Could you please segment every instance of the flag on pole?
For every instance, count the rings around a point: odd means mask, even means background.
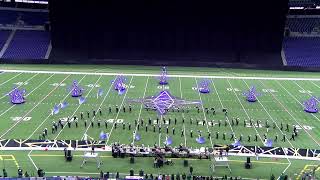
[[[97,96],[97,98],[101,97],[103,94],[103,89],[99,88],[101,89],[98,89]]]
[[[102,130],[99,136],[100,140],[106,140],[108,138],[108,134],[103,132]]]
[[[239,140],[235,140],[235,141],[232,145],[235,147],[237,147],[241,146],[241,142]]]
[[[124,87],[123,89],[119,89],[118,92],[119,95],[121,95],[125,93],[126,89]]]
[[[58,114],[59,112],[59,106],[57,105],[55,105],[52,111],[52,115]]]
[[[200,144],[204,144],[205,142],[206,141],[204,137],[198,136],[200,137],[196,138],[197,143]]]
[[[167,136],[166,139],[167,140],[163,143],[166,145],[171,145],[173,141],[172,142],[172,138]]]
[[[141,135],[139,134],[135,134],[135,141],[140,141],[141,139]]]
[[[65,102],[60,103],[60,105],[61,109],[65,109],[69,104],[65,101]]]
[[[264,143],[265,146],[268,147],[272,147],[273,143],[273,140],[271,139],[266,139]]]
[[[80,97],[79,100],[79,104],[83,104],[86,100],[84,97]]]

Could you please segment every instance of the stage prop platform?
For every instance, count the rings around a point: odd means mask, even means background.
[[[101,161],[98,153],[85,152],[83,156],[83,160],[81,166],[80,165],[81,169],[86,163],[88,161],[91,159],[95,160],[97,164],[97,168],[99,169],[102,163],[102,161]]]
[[[229,169],[230,173],[232,172],[230,166],[229,167],[229,162],[228,157],[224,156],[222,157],[212,157],[211,159],[212,163],[211,167],[212,167],[213,174],[216,170],[216,167],[225,167]]]

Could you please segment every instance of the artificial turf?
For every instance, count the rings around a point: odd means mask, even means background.
[[[263,137],[265,133],[267,138],[274,139],[278,134],[278,142],[273,143],[273,147],[286,147],[320,149],[320,131],[319,127],[320,118],[318,114],[309,114],[303,111],[303,102],[313,96],[320,94],[320,82],[316,80],[298,80],[240,78],[236,79],[232,77],[264,77],[317,78],[320,73],[267,71],[231,69],[168,67],[169,74],[184,75],[169,78],[169,84],[163,87],[159,85],[157,80],[153,75],[159,72],[159,67],[129,66],[95,66],[29,65],[25,66],[13,65],[1,65],[0,69],[43,70],[48,72],[47,74],[39,73],[4,72],[0,74],[0,117],[1,121],[0,132],[1,139],[38,139],[44,128],[49,128],[47,139],[72,139],[79,140],[83,138],[85,134],[97,140],[102,131],[110,134],[106,145],[110,145],[114,142],[150,146],[157,144],[162,145],[168,136],[174,140],[172,146],[184,145],[193,148],[205,146],[209,147],[215,144],[231,144],[235,141],[229,139],[233,132],[237,138],[243,136],[242,145],[263,146]],[[148,133],[143,125],[138,131],[134,125],[134,121],[143,119],[146,125],[149,118],[156,120],[157,114],[153,111],[147,111],[139,104],[132,104],[132,112],[122,112],[116,113],[114,109],[115,105],[128,107],[127,99],[135,99],[155,95],[164,88],[175,96],[190,100],[201,100],[204,106],[199,108],[215,108],[216,114],[208,113],[202,110],[198,113],[194,107],[188,112],[169,112],[163,117],[173,119],[170,125],[162,123],[162,133],[153,132],[153,125],[148,126]],[[83,172],[78,166],[81,159],[77,158],[71,163],[67,164],[58,156],[48,156],[44,158],[35,155],[34,161],[49,172]],[[117,76],[98,74],[58,74],[49,71],[104,72],[126,73],[127,83],[127,91],[122,96],[113,90],[111,82]],[[254,172],[243,171],[243,163],[231,162],[231,166],[234,176],[268,178],[272,170],[264,171],[266,167],[271,168],[269,164],[258,163],[252,170]],[[80,112],[84,112],[84,119],[79,121],[78,129],[73,123],[71,128],[66,127],[53,134],[51,132],[52,122],[57,121],[61,118],[80,116]],[[184,172],[183,167],[176,165],[172,168],[168,167],[160,170],[151,168],[153,160],[146,158],[139,158],[135,165],[136,169],[143,168],[153,174],[160,171],[175,172]],[[26,103],[19,105],[12,105],[7,95],[14,86],[27,90]],[[106,157],[103,168],[113,171],[127,172],[130,167],[128,160],[117,161]],[[67,89],[75,79],[85,90],[83,95],[86,99],[85,103],[79,104],[77,98],[73,98],[68,94]],[[192,77],[194,75],[211,76],[210,94],[199,94],[197,90],[197,83],[204,78]],[[243,95],[253,85],[261,95],[255,103],[248,103]],[[209,175],[209,161],[195,161],[194,166],[199,174]],[[292,163],[286,171],[293,175],[298,173],[300,167],[310,163],[315,164],[320,162],[311,162],[294,160],[299,166]],[[27,152],[12,152],[2,151],[2,154],[13,154],[17,160],[24,159],[22,164],[31,166]],[[290,139],[294,125],[298,126],[299,134],[295,141],[280,142],[283,133]],[[51,115],[53,107],[62,102],[68,102],[69,106],[55,115]],[[85,114],[101,107],[103,114],[88,118]],[[199,130],[206,139],[205,143],[200,145],[195,140]],[[280,164],[278,168],[273,167],[272,172],[278,175],[289,165]],[[142,137],[140,141],[133,141],[133,130],[137,130]],[[85,172],[97,173],[94,163]],[[238,125],[231,125],[231,120],[237,116],[240,120]],[[249,118],[255,123],[260,120],[260,126],[250,127]],[[203,125],[196,125],[196,120],[210,122]],[[98,89],[104,89],[103,96],[97,96]],[[228,110],[228,118],[222,111],[223,107]],[[214,175],[223,175],[227,172],[222,170]],[[123,130],[121,122],[125,122],[127,127]],[[58,154],[60,153],[48,151],[44,154]],[[113,109],[111,114],[107,111],[110,105]],[[97,127],[97,121],[101,120],[101,128]],[[271,127],[267,130],[265,126],[266,121]],[[194,137],[190,138],[190,130],[193,130]],[[215,138],[215,133],[219,131],[219,139]],[[226,140],[222,139],[222,133],[226,133]],[[104,126],[104,121],[108,121],[108,128]],[[132,124],[132,129],[128,130],[128,123]],[[254,135],[258,135],[258,141],[254,141]],[[134,76],[129,73],[147,75]],[[85,119],[88,123],[88,127],[84,127]],[[93,127],[89,126],[91,121],[95,122]],[[287,123],[289,127],[289,132],[285,131]],[[119,122],[116,129],[113,122]],[[246,140],[251,134],[251,142]],[[178,164],[182,164],[182,160],[176,160]],[[167,134],[165,130],[168,125],[169,133]],[[175,128],[175,135],[172,134],[172,128]],[[280,130],[281,122],[285,128]],[[212,138],[207,138],[209,131]],[[176,117],[177,124],[172,123]],[[32,152],[32,154],[42,153],[44,152]],[[288,163],[287,159],[280,162]],[[185,117],[185,124],[181,119]],[[218,126],[219,119],[222,124]],[[49,165],[44,165],[46,160]],[[190,124],[190,118],[194,120]],[[185,132],[182,136],[181,130]],[[71,168],[66,171],[66,167]]]

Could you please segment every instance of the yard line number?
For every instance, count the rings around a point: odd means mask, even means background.
[[[64,83],[53,83],[49,85],[52,85],[50,86],[59,87],[63,87],[67,85]]]
[[[272,89],[262,89],[262,92],[267,93],[273,93],[278,92],[276,90]]]
[[[12,117],[10,118],[14,121],[22,121],[20,120],[24,121],[28,121],[31,120],[32,117],[23,117],[25,118],[21,117]],[[23,118],[23,119],[22,120],[22,118]]]
[[[237,88],[227,88],[227,91],[233,91],[238,92],[241,91]]]
[[[169,89],[169,86],[157,86],[158,89]]]
[[[27,82],[15,82],[17,83],[12,83],[19,86],[26,85],[29,83]]]
[[[311,94],[313,92],[309,90],[299,90],[300,93],[307,94]]]

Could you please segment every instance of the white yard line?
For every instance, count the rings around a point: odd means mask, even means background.
[[[112,127],[109,133],[109,136],[105,144],[107,145],[109,141],[113,130],[115,125],[116,122],[117,124],[117,119],[120,113],[124,102],[127,94],[128,94],[130,88],[126,88],[128,89],[127,90],[124,96],[120,106],[119,105],[119,110],[114,120],[113,126]],[[128,86],[129,87],[130,87],[131,83],[133,79],[133,77],[132,75]]]
[[[184,134],[184,138],[185,144],[184,142],[185,147],[187,147],[187,143],[186,134],[185,124],[183,124]],[[181,98],[183,98],[182,87],[181,79],[179,76],[179,80],[180,94]],[[182,112],[182,117],[185,118],[184,112]]]
[[[0,69],[0,71],[7,72],[11,72],[18,73],[22,72],[23,73],[29,73],[50,74],[64,74],[85,75],[92,75],[115,76],[117,75],[132,76],[148,77],[147,76],[153,77],[157,77],[159,76],[158,74],[128,73],[108,73],[88,72],[82,72],[62,71],[42,71],[22,70],[16,70]],[[259,77],[239,76],[228,76],[200,75],[177,75],[171,74],[173,75],[168,75],[168,77],[182,77],[201,78],[205,78],[226,79],[243,79],[264,80],[289,80],[298,81],[302,80],[307,81],[320,81],[320,78],[307,78],[287,77]]]
[[[160,117],[160,126],[162,127],[163,118],[164,114],[161,114]],[[159,137],[158,135],[159,139],[158,137],[159,142],[158,145],[160,148],[161,141],[160,143],[161,139],[161,132],[159,132]],[[163,83],[162,85],[162,91],[164,91],[164,87],[165,87]]]
[[[214,83],[212,83],[213,86],[217,95],[222,108],[223,110],[224,108],[224,106],[221,100],[220,96],[216,87]],[[234,135],[235,139],[237,139],[237,137],[230,123],[228,116],[226,116],[229,126],[230,127],[232,132]]]
[[[89,97],[89,95],[94,88],[97,83],[98,83],[102,76],[100,75],[96,82],[95,83],[93,87],[92,85],[92,87],[86,95],[85,97],[86,99],[88,95]],[[57,139],[62,132],[65,128],[67,125],[67,123],[65,123],[62,128],[58,133],[54,139],[54,140],[58,140]],[[79,104],[78,106],[71,116],[67,116],[69,117],[73,117],[78,110],[81,106],[83,104]]]
[[[30,95],[37,89],[41,86],[53,76],[55,74],[52,75],[48,78],[35,88],[29,93],[25,96],[28,97]],[[0,117],[5,114],[9,111],[14,107],[17,105],[15,104],[13,105],[9,108],[5,110],[5,111],[0,114]]]
[[[140,122],[140,119],[142,111],[143,108],[141,108],[145,105],[141,104],[138,117],[138,121],[137,124],[141,123]],[[149,79],[149,75],[147,78],[146,85],[144,91],[143,98],[145,98],[146,93]],[[135,137],[133,137],[132,145],[133,144],[135,143]],[[134,132],[136,133],[137,131],[137,125]]]
[[[282,171],[282,174],[284,174],[291,165],[291,162],[289,158],[287,157],[287,159],[289,163],[287,167]],[[276,179],[279,180],[281,175],[278,175],[280,176]],[[287,156],[287,152],[286,154],[285,152],[285,156]]]
[[[38,169],[38,168],[31,157],[31,155],[29,154],[31,154],[33,150],[32,150],[28,153],[28,157],[31,162],[35,168],[37,171]]]
[[[0,139],[4,137],[2,136],[4,136],[9,132],[19,123],[29,114],[38,106],[48,97],[58,88],[58,86],[53,89],[42,99],[31,109],[22,117],[12,126],[8,129],[7,130],[7,131],[0,136]],[[60,83],[60,84],[66,80],[70,75],[66,76]]]
[[[320,86],[319,86],[312,81],[310,81],[312,84],[318,88],[320,88]],[[320,102],[319,99],[315,99],[319,102]],[[311,95],[311,94],[310,93],[310,95]]]
[[[18,74],[11,78],[0,84],[0,86],[4,85],[5,84],[18,76],[24,73],[22,72]]]
[[[291,93],[290,94],[297,102],[303,106],[303,104],[299,101],[295,98],[297,97],[292,96]],[[320,119],[316,116],[314,116],[316,115],[312,113],[310,114],[320,122]],[[306,90],[304,88],[299,85],[299,84],[294,81],[293,82],[303,90]],[[307,91],[306,91],[309,96],[310,94],[311,98],[313,95],[311,94]],[[319,100],[317,98],[316,99],[319,103]]]
[[[106,98],[109,94],[109,93],[111,90],[113,86],[112,82],[107,92],[99,106],[96,111],[97,113],[98,111],[102,106],[103,104],[106,99]],[[80,139],[83,139],[85,135],[91,126],[91,125],[90,121],[89,124],[84,133],[83,134],[82,138]],[[96,116],[92,116],[94,117],[90,120],[93,121],[94,120]],[[115,80],[117,77],[116,75]]]
[[[48,115],[38,126],[25,140],[25,141],[30,139],[42,125],[46,122],[49,117],[51,117],[52,113],[50,112]],[[70,93],[66,93],[68,94],[63,98],[61,102],[65,101],[65,99],[69,96],[71,92],[68,92]],[[82,83],[80,82],[88,75],[84,75],[79,81],[78,83]],[[57,87],[59,87],[58,85]]]
[[[159,132],[158,141],[158,145],[160,148],[161,140],[161,132]],[[163,127],[161,126],[163,121],[163,116],[161,113],[160,118],[160,127]],[[166,90],[165,89],[165,85],[162,85],[162,91]]]
[[[291,95],[293,94],[289,92],[282,84],[277,81],[276,81],[290,96],[294,99],[302,106],[304,105],[293,95]],[[319,122],[320,120],[318,117],[311,113],[311,115],[317,119]],[[293,82],[303,90],[305,90],[305,89],[295,82]],[[311,96],[313,95],[309,93],[308,93],[307,94]]]
[[[51,113],[49,113],[49,114],[43,122],[42,120],[42,122],[32,133],[25,141],[32,137],[35,132],[41,127],[44,122],[46,122],[46,121],[51,115]],[[36,169],[38,169],[36,165],[30,155],[32,153],[32,149],[28,154],[29,159]],[[62,102],[69,96],[71,92],[69,92],[64,98],[62,101]],[[85,75],[80,79],[79,83],[84,79],[87,75]],[[68,77],[71,75],[66,76]],[[62,82],[59,84],[60,85]],[[59,87],[58,85],[57,87]]]
[[[206,122],[207,132],[211,132],[210,133],[212,132],[209,130],[207,118],[205,113],[204,108],[202,101],[201,95],[199,91],[198,92],[199,98],[201,102],[202,109],[204,117],[204,119]],[[214,148],[214,147],[211,136],[210,135],[210,139],[211,147]],[[197,90],[199,88],[198,85],[197,78],[194,78],[197,86]]]
[[[301,125],[296,119],[295,116],[293,116],[281,102],[275,97],[273,93],[270,92],[270,93],[272,96],[282,107],[295,121],[303,130],[304,128],[304,130],[315,143],[319,146],[320,146],[319,142],[317,142],[309,132],[302,126]],[[260,82],[266,89],[267,87],[261,80]],[[288,92],[281,84],[282,83],[278,83],[280,86]]]
[[[38,73],[34,75],[25,81],[23,82],[27,82],[34,78],[36,76],[40,74]],[[6,93],[4,96],[0,97],[0,100],[8,96]],[[18,88],[24,85],[25,84],[22,84],[16,87],[17,88]],[[8,92],[8,94],[12,92],[14,90],[10,90],[12,91]]]
[[[285,135],[278,125],[270,114],[266,109],[265,107],[258,98],[257,96],[258,103],[262,106],[262,107],[266,113],[276,126],[283,136],[284,135]],[[290,166],[291,166],[291,162],[287,155],[287,153],[285,153],[286,158],[289,163],[287,167],[286,167],[282,173],[285,173]],[[290,141],[287,137],[288,136],[285,136],[290,145],[293,149],[295,149],[291,142]],[[246,81],[244,79],[243,81],[246,85],[249,89],[250,88]],[[281,177],[279,176],[277,179],[278,179]]]
[[[161,133],[160,131],[158,138],[158,145],[160,148],[161,142]],[[160,127],[161,125],[161,124],[163,120],[163,115],[160,115]]]
[[[319,86],[312,81],[310,81],[312,84],[319,88],[320,88],[320,86]]]
[[[273,124],[274,122],[276,126],[283,136],[284,135],[285,135],[276,122],[270,114],[266,109],[265,107],[258,98],[257,96],[257,101],[262,107],[266,113],[273,122]],[[288,141],[292,148],[294,148],[294,147],[287,137],[286,137]],[[246,81],[244,79],[243,81],[246,85],[249,89],[250,88]]]
[[[245,113],[249,120],[252,118],[248,115],[248,113],[244,107],[237,94],[235,91],[233,91],[235,95],[237,98],[237,99]],[[253,126],[253,127],[256,132],[256,133],[260,139],[263,144],[264,144],[264,142],[259,133],[254,125]],[[227,80],[227,81],[232,89],[233,89],[233,87],[228,79]]]

